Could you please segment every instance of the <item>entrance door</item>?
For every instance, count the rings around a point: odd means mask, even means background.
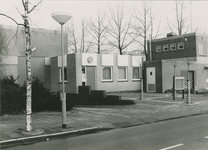
[[[194,89],[194,85],[195,87],[194,82],[194,71],[189,71],[188,75],[190,82],[190,87],[193,91]]]
[[[92,66],[88,67],[87,65],[86,69],[87,83],[88,86],[91,86],[91,90],[95,90],[95,67],[90,67]]]
[[[148,67],[150,68],[146,68],[146,77],[147,83],[146,88],[147,86],[147,92],[156,92],[156,88],[155,75],[156,75],[155,72],[155,67]]]

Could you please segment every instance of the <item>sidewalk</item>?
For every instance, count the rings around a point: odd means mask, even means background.
[[[151,123],[161,121],[196,115],[204,114],[208,113],[208,96],[198,96],[192,95],[192,99],[194,102],[194,104],[189,105],[183,102],[182,97],[177,97],[175,101],[173,101],[171,95],[163,94],[144,94],[145,99],[141,101],[138,97],[138,95],[130,96],[126,93],[124,99],[133,99],[136,103],[135,105],[115,106],[94,106],[76,107],[71,111],[67,112],[67,128],[65,129],[62,128],[62,112],[46,112],[36,113],[32,115],[32,125],[35,130],[43,130],[44,132],[38,135],[27,135],[22,133],[25,129],[25,115],[17,115],[5,116],[1,117],[0,128],[0,133],[1,137],[0,142],[2,148],[15,145],[48,140],[65,136],[75,136],[90,133],[113,129],[133,126]]]

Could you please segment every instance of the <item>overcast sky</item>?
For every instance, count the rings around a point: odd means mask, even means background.
[[[51,17],[51,13],[58,12],[62,11],[71,13],[73,17],[69,22],[69,23],[73,21],[75,25],[79,25],[82,18],[83,17],[87,18],[92,17],[100,10],[104,12],[108,11],[108,7],[112,7],[118,3],[118,1],[102,1],[98,0],[90,1],[84,0],[86,1],[65,0],[59,1],[61,0],[55,0],[51,1],[47,0],[43,0],[41,4],[35,11],[31,13],[31,19],[33,27],[37,27],[51,29],[59,29],[60,27]],[[186,1],[186,14],[189,19],[192,13],[192,25],[193,31],[197,27],[200,32],[204,32],[208,33],[208,1]],[[175,4],[174,6],[174,1],[152,1],[152,6],[153,10],[157,13],[158,18],[161,18],[162,22],[161,28],[167,28],[167,18],[171,19],[175,19],[174,17],[175,15],[174,10]],[[18,21],[22,23],[22,19],[19,13],[23,13],[23,9],[22,5],[21,0],[0,0],[0,13],[4,13],[12,17]],[[127,1],[127,0],[123,2],[126,5],[127,9],[132,10],[136,7],[141,9],[142,4],[141,1]],[[4,24],[15,25],[15,23],[4,17],[0,16],[0,24]],[[36,4],[38,0],[31,0],[31,3]]]

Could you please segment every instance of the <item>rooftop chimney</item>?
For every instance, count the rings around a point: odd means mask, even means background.
[[[167,37],[176,36],[176,33],[172,32],[168,33],[167,32]]]

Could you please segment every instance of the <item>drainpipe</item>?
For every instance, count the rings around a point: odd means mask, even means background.
[[[150,53],[149,55],[150,59],[149,57],[150,61],[152,60],[152,56],[151,43],[151,35],[149,40],[149,44],[150,52],[149,50]]]

